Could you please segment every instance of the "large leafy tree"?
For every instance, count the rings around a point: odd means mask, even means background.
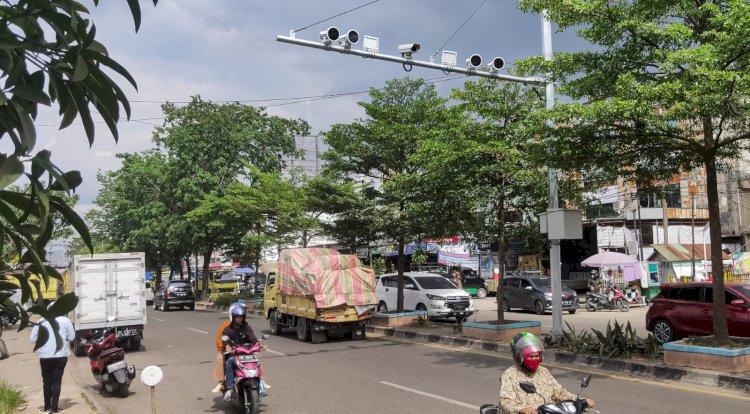
[[[0,242],[11,244],[17,253],[13,257],[3,256],[0,266],[3,278],[17,278],[21,286],[23,303],[29,299],[31,292],[29,276],[32,272],[42,274],[46,284],[49,276],[61,279],[59,274],[43,263],[46,245],[54,231],[52,217],[59,212],[73,226],[91,249],[91,243],[86,225],[54,191],[72,191],[82,182],[78,171],[63,171],[52,163],[50,152],[45,150],[35,152],[36,132],[34,125],[39,105],[57,105],[62,120],[60,128],[68,127],[76,118],[82,122],[89,142],[93,142],[95,134],[92,112],[96,111],[116,139],[121,107],[130,116],[128,100],[119,86],[110,76],[116,72],[135,87],[135,81],[125,69],[109,56],[107,50],[96,38],[96,27],[88,17],[88,10],[81,2],[73,0],[22,0],[0,4],[0,74],[3,84],[0,94],[0,140],[5,140],[6,152],[0,153]],[[40,303],[28,310],[46,317],[57,333],[54,317],[74,309],[77,299],[73,294],[62,297],[47,309]],[[20,305],[10,302],[8,290],[14,288],[9,282],[0,280],[0,307],[21,315],[20,330],[29,325],[28,314]],[[127,1],[137,29],[140,25],[140,6],[138,1]],[[7,187],[21,179],[29,182],[20,187],[30,189],[21,193]],[[37,347],[46,342],[46,335],[40,335]],[[56,332],[59,347],[63,343]],[[25,172],[24,164],[31,167]]]
[[[103,188],[94,200],[99,209],[90,211],[90,219],[98,234],[105,239],[108,245],[114,246],[123,251],[142,251],[146,253],[147,260],[156,270],[156,286],[161,282],[160,267],[182,248],[179,230],[185,227],[185,220],[178,212],[178,202],[174,196],[174,182],[168,161],[162,153],[152,150],[141,153],[120,155],[123,161],[122,167],[118,170],[102,173],[98,177]]]
[[[236,103],[218,104],[203,100],[196,95],[185,107],[168,103],[163,106],[165,125],[155,130],[154,140],[167,156],[175,182],[174,197],[179,214],[186,215],[206,202],[214,202],[215,197],[221,198],[230,184],[240,181],[252,182],[254,169],[263,172],[279,172],[283,166],[282,156],[296,156],[295,136],[308,134],[310,126],[304,121],[266,115],[263,109]],[[222,223],[192,220],[189,230],[196,248],[204,257],[203,279],[204,295],[208,287],[208,266],[211,254],[216,249],[236,239],[234,232],[226,232],[227,228],[232,226],[231,222]]]
[[[403,275],[405,260],[405,244],[417,237],[424,234],[426,223],[433,220],[421,212],[421,205],[405,183],[408,176],[420,174],[419,167],[410,160],[422,143],[443,133],[451,115],[446,107],[446,100],[438,95],[433,85],[427,84],[422,80],[405,78],[388,81],[384,89],[370,89],[371,102],[358,102],[366,110],[367,118],[348,124],[336,124],[325,135],[325,141],[331,148],[323,156],[327,160],[326,171],[348,180],[361,180],[367,188],[363,193],[376,204],[376,212],[371,219],[372,226],[379,235],[398,244],[398,310],[403,310]]]
[[[463,234],[465,238],[486,243],[493,239],[498,242],[498,257],[501,264],[505,262],[506,229],[510,223],[516,225],[535,223],[536,214],[544,210],[547,198],[546,171],[533,152],[536,117],[530,116],[544,105],[532,89],[511,83],[502,83],[492,80],[482,80],[478,82],[466,82],[463,89],[453,91],[452,97],[457,100],[457,105],[452,108],[460,121],[450,134],[439,136],[424,143],[414,158],[423,173],[414,177],[414,191],[423,194],[423,205],[432,211],[426,213],[429,217],[443,217],[433,223],[444,228],[443,233]],[[504,319],[502,301],[498,299],[497,318],[502,323]],[[500,265],[501,277],[505,267]],[[502,292],[498,292],[498,298],[502,298]]]
[[[527,69],[551,74],[550,80],[560,83],[560,92],[572,98],[573,102],[558,105],[553,112],[544,114],[556,127],[548,131],[549,144],[555,156],[552,160],[560,168],[598,173],[607,179],[619,174],[643,186],[680,170],[705,168],[709,211],[713,284],[713,329],[715,341],[722,345],[729,341],[723,295],[724,290],[717,171],[725,160],[748,148],[750,133],[750,4],[744,0],[684,0],[662,1],[636,0],[522,0],[519,5],[525,10],[541,12],[545,8],[559,29],[573,28],[594,46],[590,51],[556,54],[552,62],[545,64],[541,58],[531,59],[524,65]]]

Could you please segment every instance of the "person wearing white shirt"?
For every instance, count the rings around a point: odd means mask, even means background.
[[[68,343],[75,339],[75,330],[70,320],[65,316],[58,316],[55,319],[59,327],[59,334],[63,341],[59,350],[57,347],[55,337],[50,324],[47,320],[42,319],[33,327],[30,338],[32,342],[36,342],[39,336],[40,329],[45,329],[48,334],[48,338],[44,345],[37,349],[40,359],[41,372],[43,381],[44,408],[39,410],[39,413],[62,413],[64,412],[58,405],[61,388],[61,384],[64,371],[68,359],[69,351]]]

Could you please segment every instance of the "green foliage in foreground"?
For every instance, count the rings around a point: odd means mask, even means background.
[[[567,329],[563,329],[563,333],[559,336],[547,335],[544,339],[544,343],[547,348],[569,351],[578,354],[597,355],[601,357],[616,358],[648,358],[653,359],[661,356],[662,352],[661,346],[650,333],[646,339],[637,336],[636,331],[632,327],[629,322],[624,326],[615,321],[614,326],[608,322],[605,332],[594,329],[587,331],[577,332],[570,324],[566,322]]]
[[[5,381],[0,381],[0,414],[11,414],[20,406],[26,402],[23,396],[23,394],[19,387],[9,384]]]

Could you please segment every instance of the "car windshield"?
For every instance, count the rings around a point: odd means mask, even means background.
[[[735,289],[746,296],[746,297],[750,297],[750,286],[745,285],[741,285],[739,286],[735,286]]]
[[[169,287],[172,288],[181,288],[190,287],[190,286],[189,282],[183,282],[181,281],[177,282],[171,281]]]
[[[430,277],[421,277],[415,278],[420,286],[424,289],[454,289],[457,287],[452,284],[449,280],[441,276],[434,276]]]
[[[551,287],[551,280],[548,278],[530,278],[531,282],[539,288],[543,288],[542,289]]]

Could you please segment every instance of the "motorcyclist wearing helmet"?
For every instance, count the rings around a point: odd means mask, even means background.
[[[225,352],[232,351],[232,344],[248,344],[251,346],[259,342],[252,329],[246,321],[246,306],[240,302],[236,302],[230,306],[228,314],[231,322],[222,333],[222,344]],[[230,356],[226,360],[224,364],[225,385],[226,391],[224,397],[225,402],[231,400],[234,386],[234,356]],[[266,345],[261,345],[261,349],[266,349]],[[228,340],[223,340],[224,336],[228,337]]]
[[[588,288],[590,292],[597,294],[602,294],[603,282],[602,278],[597,270],[592,270],[590,276],[588,283]]]
[[[576,400],[576,395],[565,390],[546,368],[541,366],[543,355],[543,345],[539,337],[527,332],[522,332],[513,337],[510,343],[510,348],[516,364],[505,370],[500,379],[501,385],[499,399],[500,414],[537,414],[539,406],[548,403],[555,403],[565,400]],[[538,394],[527,394],[519,385],[521,381],[529,382],[535,385]],[[594,407],[594,400],[586,399],[587,407]]]

